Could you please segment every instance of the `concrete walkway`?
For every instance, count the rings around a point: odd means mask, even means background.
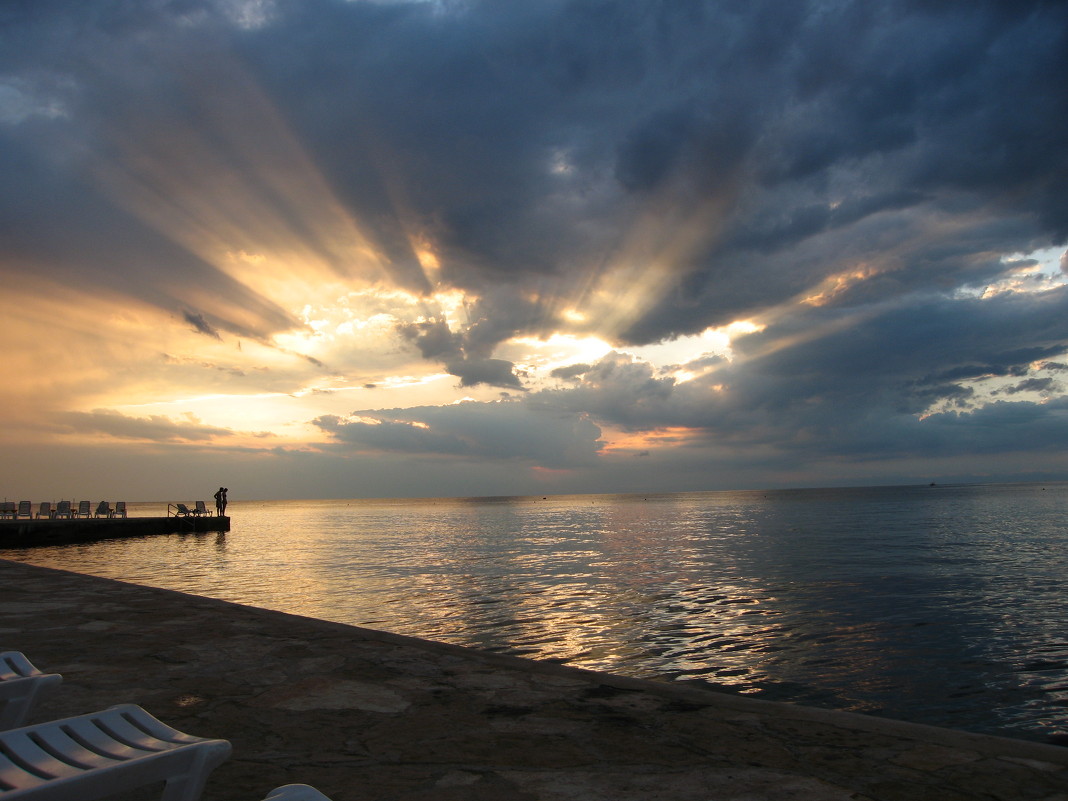
[[[235,753],[210,779],[204,801],[258,801],[274,786],[292,782],[311,783],[337,801],[714,801],[959,801],[981,799],[1068,801],[1068,749],[765,701],[561,667],[59,571],[0,560],[0,650],[22,650],[43,670],[63,673],[63,686],[39,708],[38,720],[95,711],[120,702],[136,702],[167,723],[194,735],[230,739]]]

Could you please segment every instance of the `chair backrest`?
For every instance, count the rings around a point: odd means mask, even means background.
[[[179,512],[184,514],[188,514],[190,510],[188,508],[184,503],[176,503],[175,506]]]
[[[18,516],[31,516],[32,512],[32,503],[29,501],[20,501],[18,505]]]
[[[110,512],[110,507],[109,502],[105,501],[101,501],[98,505],[96,511],[97,514],[104,514]]]
[[[86,500],[82,500],[84,501],[79,501],[78,510],[78,515],[88,515],[90,512],[90,501]]]
[[[125,704],[100,712],[37,724],[0,733],[0,750],[16,758],[4,760],[2,797],[6,799],[77,799],[84,801],[111,797],[154,784],[166,783],[162,797],[171,801],[198,801],[210,772],[229,756],[231,749],[227,741],[206,739],[186,734],[168,726],[137,706]]]
[[[46,516],[51,514],[51,503],[47,501],[41,501],[39,507],[38,516]]]
[[[120,501],[115,504],[115,511],[117,512],[126,513],[126,502]]]
[[[59,674],[46,674],[36,668],[21,652],[13,651],[0,652],[0,731],[23,726],[38,698],[53,690],[63,679]]]
[[[37,675],[43,675],[41,671],[34,666],[23,653],[16,651],[5,651],[0,654],[0,681],[25,678]]]
[[[4,502],[0,502],[0,513],[7,514],[15,514],[16,505],[14,501],[6,501]]]
[[[196,512],[201,513],[206,513],[207,511],[204,501],[199,500],[195,502],[195,508]]]
[[[58,501],[56,509],[56,515],[65,515],[69,516],[71,512],[71,501]]]

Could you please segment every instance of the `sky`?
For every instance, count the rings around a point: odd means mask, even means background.
[[[8,0],[0,6],[0,254],[3,452],[0,494],[9,499],[188,500],[229,486],[231,499],[484,496],[1068,479],[1068,4],[1054,1],[796,0]]]

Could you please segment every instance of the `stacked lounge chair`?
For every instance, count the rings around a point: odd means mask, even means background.
[[[62,676],[40,672],[20,652],[0,652],[0,700],[5,702],[0,709],[0,723],[7,721],[16,727],[0,731],[0,798],[4,801],[89,801],[163,782],[162,801],[198,801],[211,772],[231,754],[231,744],[227,740],[201,738],[175,730],[135,704],[122,704],[100,712],[27,726],[22,725],[40,691],[58,685]],[[309,785],[292,784],[273,789],[263,801],[331,801]]]
[[[69,501],[60,501],[54,504],[50,501],[41,501],[36,507],[32,501],[0,501],[0,519],[54,519],[127,517],[127,502],[119,501],[113,509],[108,501],[100,501],[93,512],[92,501],[84,500],[76,503]],[[203,508],[203,502],[198,502],[198,508]],[[198,514],[202,513],[190,510],[190,514]]]

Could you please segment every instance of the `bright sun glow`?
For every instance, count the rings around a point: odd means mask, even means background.
[[[645,346],[624,348],[623,351],[658,367],[669,367],[673,365],[684,365],[695,360],[711,356],[721,357],[729,361],[733,359],[732,341],[740,337],[763,330],[764,326],[753,321],[745,320],[733,322],[723,327],[708,328],[696,335],[680,337],[672,340]],[[704,373],[681,370],[675,374],[689,376],[677,380],[690,380]]]
[[[654,430],[635,432],[630,432],[611,429],[602,429],[602,438],[606,443],[605,448],[606,452],[621,451],[646,451],[660,447],[678,445],[691,440],[701,435],[701,430],[678,426],[672,426]]]
[[[498,355],[522,363],[525,369],[546,378],[552,370],[580,363],[594,363],[612,350],[612,346],[600,338],[592,336],[583,337],[558,333],[544,339],[532,337],[515,337],[498,348]]]

